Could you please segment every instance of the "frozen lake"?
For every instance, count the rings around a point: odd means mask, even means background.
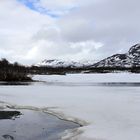
[[[140,75],[138,74],[120,73],[122,74],[77,74],[62,76],[53,75],[45,76],[35,76],[34,79],[42,81],[43,82],[36,83],[29,85],[12,86],[8,85],[0,85],[0,108],[5,108],[8,106],[13,108],[17,108],[28,109],[35,108],[49,112],[56,115],[61,118],[72,121],[77,122],[85,126],[73,131],[66,131],[62,138],[63,139],[71,138],[73,140],[77,139],[80,140],[133,140],[139,140],[140,136],[139,131],[140,133]]]

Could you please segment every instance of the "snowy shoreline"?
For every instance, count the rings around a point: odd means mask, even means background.
[[[7,103],[3,101],[0,101],[0,109],[5,110],[5,109],[8,110],[6,109],[19,110],[25,110],[40,111],[44,113],[46,113],[57,117],[58,119],[70,122],[72,122],[79,125],[80,126],[79,128],[71,129],[67,130],[62,133],[62,138],[60,139],[64,140],[79,135],[80,132],[80,134],[84,132],[80,130],[80,128],[88,125],[88,123],[83,120],[80,120],[80,119],[68,116],[61,112],[57,112],[52,110],[56,107],[52,107],[46,108],[48,107],[42,108],[41,108],[30,106],[21,106],[13,104]]]

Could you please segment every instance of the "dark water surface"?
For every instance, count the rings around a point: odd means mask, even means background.
[[[30,85],[34,82],[7,82],[1,81],[0,84],[0,86],[14,86],[18,85],[16,86],[20,85],[24,85],[25,86]]]
[[[47,86],[71,86],[69,87],[74,86],[107,86],[114,87],[112,86],[117,87],[115,86],[120,87],[124,86],[129,87],[140,87],[140,82],[96,82],[98,83],[94,82],[85,82],[87,83],[81,82],[0,82],[0,86],[26,86],[33,85],[37,84]]]
[[[58,140],[61,138],[62,132],[63,132],[68,129],[72,129],[80,127],[81,126],[75,123],[63,120],[61,120],[54,116],[40,111],[26,110],[11,111],[7,110],[9,111],[0,111],[0,140]]]
[[[80,87],[89,86],[93,87],[91,86],[100,86],[107,87],[105,86],[110,87],[123,87],[121,86],[128,87],[140,87],[140,82],[96,82],[98,83],[94,82],[85,82],[87,83],[81,82],[43,82],[40,84],[48,86],[66,86],[70,87],[74,86],[78,87],[78,86]]]

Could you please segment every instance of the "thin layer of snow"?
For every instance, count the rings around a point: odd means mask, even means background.
[[[121,74],[78,74],[62,76],[35,76],[35,79],[39,79],[45,81],[45,84],[37,84],[29,86],[0,86],[0,100],[6,102],[23,106],[31,106],[43,108],[46,107],[54,107],[51,111],[58,112],[64,114],[70,118],[75,118],[86,121],[89,124],[79,129],[80,135],[70,138],[74,140],[77,138],[79,140],[139,140],[140,138],[140,87],[138,86],[102,86],[94,86],[90,83],[114,82],[118,82],[124,84],[121,82],[134,83],[140,83],[140,75],[136,74],[123,73]],[[72,86],[77,83],[81,84],[81,86]],[[65,83],[69,83],[64,86],[62,85]],[[83,86],[84,83],[89,83],[84,86]],[[58,83],[62,83],[60,87]],[[68,138],[65,135],[64,139]],[[52,83],[50,87],[50,83]],[[84,133],[80,133],[82,131]]]
[[[45,81],[49,83],[51,82],[55,84],[56,83],[89,83],[87,84],[96,83],[106,83],[111,82],[109,83],[114,82],[123,82],[123,83],[127,82],[131,83],[129,82],[137,83],[135,82],[140,82],[140,76],[139,74],[127,73],[109,73],[105,74],[75,74],[59,75],[46,75],[48,76],[42,75],[43,76],[37,75],[33,77],[35,81],[36,80]]]
[[[44,66],[56,68],[61,67],[65,67],[63,68],[68,67],[83,67],[92,65],[96,62],[92,61],[78,61],[80,62],[76,61],[78,62],[74,61],[68,61],[67,59],[67,61],[55,59],[49,60],[44,59],[46,60],[43,60],[43,61],[36,64],[36,66]]]

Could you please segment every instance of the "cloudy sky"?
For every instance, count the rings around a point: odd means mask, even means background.
[[[11,61],[17,61],[24,64],[30,64],[34,63],[39,62],[44,59],[52,59],[79,60],[90,59],[95,60],[99,60],[115,53],[123,53],[127,51],[129,47],[140,42],[140,28],[139,30],[140,22],[140,7],[139,9],[140,1],[138,0],[0,0],[0,58],[6,58]]]

